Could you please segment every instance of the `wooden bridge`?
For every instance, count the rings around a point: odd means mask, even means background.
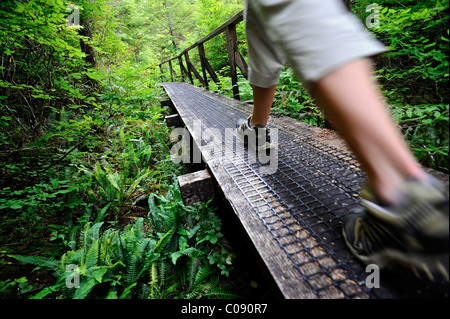
[[[216,82],[217,77],[206,59],[203,44],[223,31],[227,33],[232,82],[237,82],[236,68],[246,75],[246,63],[237,49],[236,26],[242,19],[241,12],[216,30],[184,51],[180,55],[161,64],[168,64],[172,80],[177,78],[171,63],[178,59],[183,79],[187,79],[192,83],[168,82],[161,83],[169,99],[162,104],[169,105],[178,116],[179,126],[184,127],[189,134],[193,149],[198,150],[197,161],[200,156],[219,193],[230,208],[230,217],[236,221],[237,228],[243,231],[251,248],[255,251],[261,265],[269,275],[281,297],[285,299],[320,298],[437,298],[448,297],[448,284],[441,278],[435,276],[432,281],[425,274],[420,278],[405,270],[380,270],[379,287],[371,281],[373,269],[361,264],[354,259],[345,246],[341,233],[343,216],[359,205],[359,188],[365,177],[353,155],[336,132],[315,127],[284,116],[271,116],[269,123],[272,131],[277,133],[277,154],[276,163],[264,165],[254,158],[239,142],[233,132],[237,118],[245,118],[251,113],[252,105],[239,101],[238,86],[233,87],[233,99],[208,91],[207,73]],[[198,48],[202,73],[197,71],[190,60],[188,51]],[[192,73],[205,88],[194,86]],[[434,173],[439,179],[448,181],[448,176]]]

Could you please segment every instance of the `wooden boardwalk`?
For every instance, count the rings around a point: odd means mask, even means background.
[[[244,149],[232,133],[237,119],[247,117],[251,112],[251,105],[231,99],[185,83],[162,83],[163,87],[191,137],[225,201],[229,203],[233,214],[248,238],[252,247],[259,256],[262,263],[274,281],[282,297],[287,299],[348,298],[435,298],[448,297],[448,285],[439,278],[432,284],[427,277],[418,278],[403,270],[380,270],[380,288],[372,287],[370,277],[372,270],[366,272],[366,267],[355,260],[348,251],[341,236],[342,218],[351,209],[358,206],[359,188],[365,177],[351,153],[335,132],[318,128],[283,116],[271,116],[270,123],[273,134],[277,137],[278,153],[276,164],[263,165]],[[194,155],[193,160],[199,160],[198,155]]]

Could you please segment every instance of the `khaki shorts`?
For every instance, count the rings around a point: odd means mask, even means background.
[[[367,31],[361,22],[347,11],[342,0],[245,0],[244,17],[247,35],[249,62],[249,84],[261,87],[272,87],[278,83],[282,67],[288,62],[293,68],[296,74],[306,87],[310,89],[312,85],[330,72],[349,62],[360,58],[373,56],[385,52],[386,48]]]

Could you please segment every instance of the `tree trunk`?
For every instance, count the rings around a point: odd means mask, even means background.
[[[80,41],[81,50],[86,54],[85,61],[92,65],[94,67],[96,64],[96,58],[94,49],[87,43],[82,39]],[[79,32],[81,36],[87,37],[91,42],[93,38],[92,36],[92,32],[89,19],[84,19],[86,20],[82,20],[83,29],[82,27]]]

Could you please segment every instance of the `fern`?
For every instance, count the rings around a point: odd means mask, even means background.
[[[175,231],[175,228],[173,228],[167,232],[157,243],[154,248],[154,251],[160,253],[162,250],[172,237]]]
[[[155,263],[153,263],[151,268],[151,272],[150,291],[150,296],[148,296],[152,299],[155,299],[155,294],[158,289],[158,275],[157,264]]]
[[[95,223],[99,223],[104,219],[107,214],[106,213],[110,207],[111,206],[111,202],[105,205],[98,214],[95,220]]]
[[[211,268],[209,266],[205,265],[205,266],[199,268],[199,269],[195,275],[195,279],[192,285],[193,287],[202,286],[206,281],[207,277],[211,275],[213,272]]]
[[[33,256],[10,255],[9,255],[8,256],[17,260],[22,263],[27,264],[31,264],[36,266],[39,268],[50,268],[51,270],[58,271],[59,269],[59,261],[52,258],[48,258]]]
[[[126,288],[122,294],[119,299],[124,299],[128,298],[129,294],[131,293],[133,289],[137,284],[136,282],[126,287]]]
[[[97,265],[99,253],[99,242],[100,241],[96,240],[89,249],[86,253],[85,258],[85,264],[81,266],[85,266],[88,270],[89,269]]]
[[[143,218],[139,218],[135,221],[134,228],[134,237],[138,239],[140,239],[144,238],[144,228],[143,223],[144,225],[144,220]]]
[[[222,287],[214,287],[208,292],[203,296],[207,298],[220,299],[239,299],[243,297],[239,295],[231,292]]]
[[[166,281],[166,279],[168,267],[166,262],[163,261],[159,263],[159,273],[160,283],[163,287],[165,285]]]
[[[129,284],[135,283],[138,276],[139,270],[137,269],[138,257],[136,254],[132,253],[131,254],[131,255],[127,260],[126,266],[127,268],[126,282]]]
[[[29,298],[31,299],[42,299],[47,296],[53,293],[57,292],[65,286],[63,283],[48,287],[47,287],[41,290],[41,291],[34,295]]]
[[[188,266],[188,274],[189,286],[193,286],[194,284],[196,275],[198,271],[198,269],[200,265],[200,260],[198,259],[194,259],[192,260],[191,260]]]
[[[227,297],[227,291],[218,289],[219,275],[217,267],[210,264],[208,258],[211,254],[210,244],[206,245],[199,240],[214,221],[208,213],[209,209],[185,208],[176,200],[170,200],[177,192],[177,187],[172,187],[166,198],[155,195],[149,195],[153,199],[152,212],[147,220],[140,218],[120,231],[110,228],[102,232],[103,222],[95,223],[86,223],[82,229],[77,244],[78,250],[69,250],[58,260],[54,260],[37,257],[16,256],[18,260],[54,270],[57,276],[57,283],[40,291],[35,297],[44,298],[56,296],[58,298],[118,298],[122,299],[139,297],[148,298],[202,298]],[[71,264],[79,266],[80,288],[75,289],[66,287],[66,280],[74,273],[66,272],[66,267]],[[146,222],[156,222],[149,225],[157,235],[146,234]],[[95,289],[100,283],[103,289]]]
[[[93,278],[88,278],[87,280],[83,280],[80,284],[80,288],[76,289],[73,299],[82,299],[86,298],[91,291],[98,283],[98,281]]]

